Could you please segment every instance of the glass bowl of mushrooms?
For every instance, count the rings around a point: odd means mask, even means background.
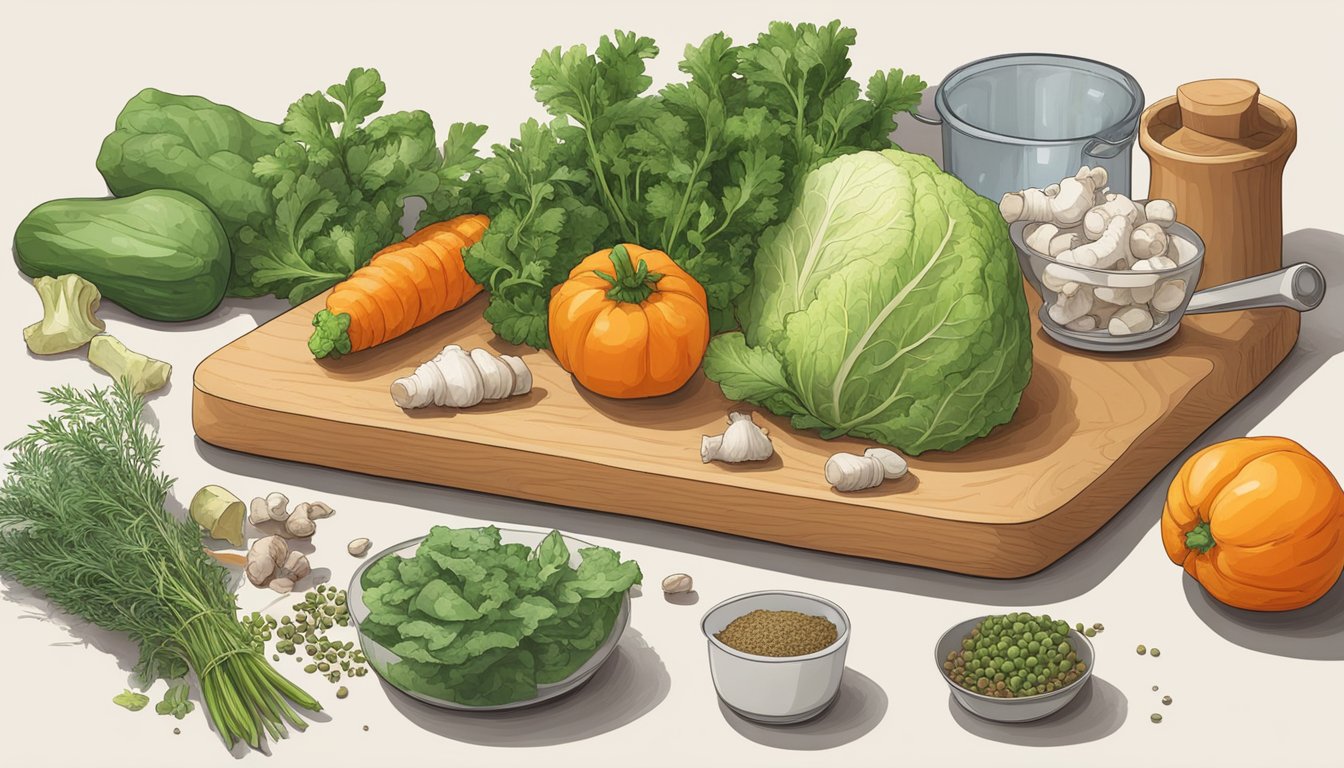
[[[1105,171],[1085,167],[1074,177],[1042,190],[1032,189],[1005,195],[999,207],[1010,222],[1009,232],[1025,275],[1043,300],[1039,315],[1043,330],[1060,344],[1091,351],[1132,351],[1157,346],[1173,336],[1195,292],[1204,256],[1204,243],[1197,233],[1177,221],[1174,206],[1167,200],[1131,200],[1125,196],[1105,193]]]

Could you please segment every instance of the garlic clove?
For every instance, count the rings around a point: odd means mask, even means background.
[[[510,355],[504,355],[500,357],[514,372],[514,386],[511,394],[515,396],[529,393],[533,386],[533,379],[531,371],[519,357]]]
[[[733,412],[728,417],[729,425],[723,434],[718,436],[702,436],[701,451],[702,462],[719,461],[731,463],[766,460],[773,455],[773,446],[768,437],[761,428],[754,423],[750,414],[742,412]]]
[[[693,589],[693,578],[687,574],[681,573],[674,573],[664,578],[661,583],[664,593],[669,594],[679,594],[691,592]]]
[[[482,382],[482,399],[487,400],[496,400],[507,396],[513,388],[512,371],[489,352],[483,348],[474,348],[468,355],[475,366]]]
[[[483,400],[484,384],[480,373],[468,354],[455,344],[444,350],[443,359],[438,364],[446,384],[443,390],[443,397],[435,400],[436,404],[462,408],[474,406]]]
[[[289,500],[285,494],[278,492],[271,492],[266,498],[266,503],[270,519],[278,521],[285,520],[289,515],[287,508]]]

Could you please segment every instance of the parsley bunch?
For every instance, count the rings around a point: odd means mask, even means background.
[[[592,54],[583,45],[545,50],[531,69],[532,88],[554,121],[524,123],[519,137],[494,150],[462,183],[430,196],[422,224],[467,212],[486,212],[493,221],[483,240],[465,253],[468,272],[492,294],[486,317],[506,341],[547,347],[546,306],[551,291],[586,254],[625,241],[666,251],[706,289],[714,333],[735,327],[734,302],[748,285],[750,266],[762,234],[790,211],[805,173],[839,155],[889,147],[894,115],[918,105],[925,82],[898,69],[873,74],[864,91],[848,75],[855,31],[834,21],[826,25],[774,23],[755,42],[739,47],[720,32],[686,48],[679,67],[689,78],[651,93],[645,63],[660,52],[652,39],[621,31],[602,38]]]
[[[379,249],[402,238],[401,220],[406,197],[435,194],[444,178],[456,183],[478,163],[471,147],[485,129],[468,124],[450,127],[448,148],[463,135],[472,136],[465,155],[441,156],[430,115],[420,110],[393,113],[368,119],[381,108],[386,87],[376,69],[354,68],[344,82],[302,96],[289,107],[281,127],[286,139],[271,153],[259,158],[253,166],[253,176],[267,187],[274,209],[254,215],[239,234],[243,250],[235,255],[235,293],[250,295],[273,293],[298,304],[342,280],[363,264]]]

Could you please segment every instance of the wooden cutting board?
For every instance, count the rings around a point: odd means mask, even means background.
[[[701,464],[700,436],[722,433],[729,412],[742,406],[725,399],[716,385],[699,375],[673,396],[639,401],[610,400],[581,390],[548,354],[498,341],[482,317],[485,296],[391,343],[335,361],[314,361],[305,348],[312,316],[325,303],[323,295],[275,319],[210,355],[194,372],[193,413],[195,431],[206,443],[243,452],[359,472],[672,522],[795,546],[1000,578],[1027,576],[1050,564],[1095,532],[1205,429],[1256,387],[1292,348],[1300,322],[1292,311],[1271,309],[1188,317],[1175,339],[1150,351],[1105,356],[1064,350],[1035,327],[1033,376],[1013,421],[955,453],[931,452],[910,460],[910,475],[867,491],[844,495],[831,489],[822,476],[825,460],[836,451],[860,452],[873,443],[848,439],[829,441],[790,429],[786,421],[752,407],[776,447],[773,459],[753,465]],[[462,410],[433,408],[404,412],[391,402],[388,385],[449,343],[520,355],[535,375],[531,394]]]

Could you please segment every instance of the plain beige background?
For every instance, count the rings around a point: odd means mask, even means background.
[[[674,570],[694,574],[700,602],[692,606],[669,604],[654,590],[635,601],[632,627],[614,660],[587,689],[555,706],[505,717],[462,717],[417,708],[363,677],[340,702],[324,680],[304,679],[330,708],[308,732],[273,747],[276,760],[314,766],[418,764],[566,766],[1173,765],[1338,765],[1339,692],[1344,685],[1344,587],[1293,616],[1247,616],[1216,607],[1163,556],[1155,525],[1172,467],[1081,549],[1040,575],[1013,582],[995,582],[793,550],[658,524],[354,476],[225,453],[195,441],[190,428],[190,372],[204,356],[282,310],[279,301],[232,302],[205,320],[176,326],[152,325],[105,305],[108,329],[130,345],[174,364],[174,384],[152,402],[180,503],[207,481],[221,483],[247,498],[280,488],[296,499],[324,498],[340,511],[320,525],[315,563],[343,584],[355,565],[342,546],[357,535],[384,546],[418,534],[434,523],[493,523],[562,528],[638,559],[651,583]],[[1099,58],[1132,72],[1153,102],[1189,79],[1246,76],[1295,111],[1302,131],[1285,179],[1286,258],[1313,260],[1328,273],[1332,292],[1323,308],[1305,317],[1300,347],[1266,384],[1199,442],[1247,434],[1281,434],[1298,439],[1344,476],[1338,401],[1344,382],[1344,237],[1339,199],[1341,106],[1336,75],[1341,10],[1336,2],[885,2],[320,3],[275,1],[260,3],[8,3],[0,13],[0,70],[7,74],[0,137],[0,231],[7,238],[26,211],[52,197],[104,195],[93,159],[120,106],[144,85],[205,96],[273,121],[297,95],[342,79],[351,66],[377,66],[388,83],[386,110],[425,108],[441,127],[459,119],[488,123],[490,141],[506,140],[523,118],[542,115],[527,86],[527,68],[542,47],[588,42],[618,26],[655,37],[665,52],[650,68],[657,85],[674,75],[680,48],[720,28],[745,41],[772,19],[825,21],[837,16],[860,31],[853,73],[900,66],[934,83],[964,61],[1012,50],[1044,50]],[[229,765],[238,756],[260,765],[263,755],[222,749],[197,712],[183,722],[112,706],[135,656],[127,641],[71,621],[26,591],[6,585],[0,596],[0,631],[7,660],[0,718],[5,763],[13,765]],[[815,723],[792,729],[757,728],[721,711],[711,687],[698,619],[706,608],[735,593],[764,588],[798,589],[825,595],[847,608],[855,626],[844,693],[836,709]],[[1095,686],[1062,717],[1013,729],[981,722],[955,709],[931,660],[931,645],[946,626],[978,613],[1019,607],[1105,624]],[[9,262],[0,271],[0,439],[13,439],[41,410],[36,391],[56,384],[104,382],[78,354],[38,360],[24,351],[18,330],[40,314],[36,296]],[[914,150],[937,148],[928,133],[902,128],[901,141]],[[247,589],[240,598],[246,610],[267,608],[267,593]],[[1146,187],[1148,163],[1136,149],[1135,193]],[[1137,642],[1162,647],[1160,659],[1135,656]]]

